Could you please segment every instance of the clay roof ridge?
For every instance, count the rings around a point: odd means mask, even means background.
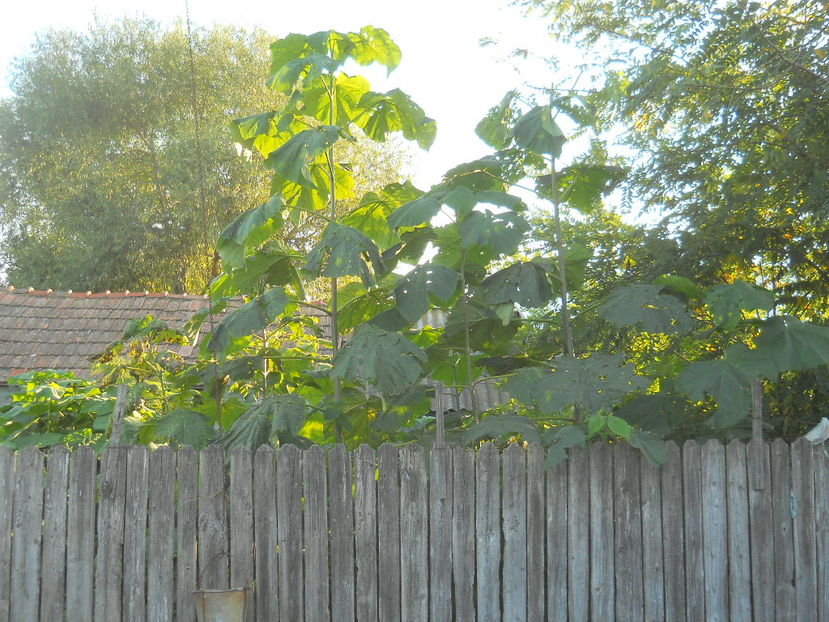
[[[90,291],[80,292],[76,292],[72,290],[60,291],[55,291],[51,289],[37,290],[33,287],[23,288],[17,288],[13,286],[9,286],[4,289],[7,293],[21,294],[19,295],[28,294],[38,296],[53,295],[57,297],[67,296],[71,297],[82,298],[86,297],[93,298],[117,298],[138,297],[188,299],[199,300],[208,298],[207,294],[196,294],[184,293],[178,294],[167,291],[159,292],[152,292],[147,290],[141,291],[132,291],[128,290],[120,291],[115,291],[107,290],[103,292],[94,292]]]

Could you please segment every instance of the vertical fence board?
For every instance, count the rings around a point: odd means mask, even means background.
[[[19,452],[16,460],[13,518],[12,566],[10,619],[14,621],[36,620],[38,615],[41,564],[41,524],[43,509],[43,456],[36,448],[30,447]]]
[[[177,482],[176,517],[176,622],[194,622],[195,612],[193,593],[197,584],[197,561],[196,556],[198,513],[198,459],[192,447],[184,447],[177,452],[176,461]]]
[[[459,622],[473,622],[476,618],[475,595],[475,573],[471,570],[475,567],[476,551],[475,524],[475,454],[460,447],[454,447],[452,458],[453,475],[452,550],[455,620]]]
[[[378,622],[378,552],[376,471],[377,467],[374,449],[366,445],[362,445],[355,451],[355,497],[354,502],[355,530],[356,593],[356,622]]]
[[[69,454],[67,448],[62,446],[54,446],[49,451],[47,461],[47,472],[43,524],[43,543],[41,581],[40,620],[62,620],[65,612],[66,577],[67,499],[67,483],[69,463]]]
[[[603,442],[591,445],[588,452],[589,458],[590,511],[588,517],[590,533],[590,609],[592,618],[604,620],[613,620],[615,607],[614,558],[614,506],[613,459],[612,448]]]
[[[99,543],[96,561],[95,613],[96,621],[107,622],[119,622],[121,618],[123,597],[123,576],[124,518],[126,498],[127,447],[115,446],[106,450],[101,463],[101,487],[99,511],[98,532]]]
[[[616,613],[617,619],[634,622],[644,619],[644,601],[641,511],[639,457],[637,452],[626,446],[614,446],[614,481],[615,501],[614,506],[615,528],[615,539]]]
[[[528,447],[526,480],[527,486],[527,612],[528,622],[540,622],[545,619],[545,478],[543,462],[544,458],[543,449],[540,445],[533,443]]]
[[[223,448],[219,445],[213,445],[200,452],[199,457],[198,531],[198,589],[227,589],[229,585],[229,548],[227,524],[225,490],[225,458]]]
[[[569,488],[568,466],[567,462],[561,462],[546,471],[546,534],[547,550],[546,554],[547,582],[547,619],[564,622],[568,621],[568,560],[569,556],[568,547],[569,534],[565,526],[569,523],[568,504]]]
[[[813,450],[815,502],[815,512],[817,577],[818,593],[817,598],[818,620],[829,620],[829,454],[825,443],[815,446]]]
[[[252,588],[254,578],[253,495],[252,456],[248,447],[238,447],[231,454],[230,463],[229,531],[230,535],[230,588]],[[252,592],[247,592],[246,597],[246,609],[245,622],[253,622],[255,618],[255,605]]]
[[[747,450],[749,497],[749,535],[752,590],[752,610],[754,622],[772,622],[775,618],[774,559],[770,461],[768,446],[761,441],[752,440],[749,444]]]
[[[432,620],[451,620],[453,606],[452,599],[452,510],[453,506],[452,495],[452,454],[450,448],[433,446],[430,456],[429,501],[429,564],[430,612]]]
[[[399,622],[401,614],[400,604],[401,600],[400,569],[401,555],[400,524],[399,449],[393,445],[385,444],[379,448],[378,514],[378,546],[379,556],[378,560],[379,576],[379,615],[381,621]]]
[[[662,532],[662,503],[660,469],[650,463],[644,455],[640,455],[640,466],[641,480],[643,555],[644,612],[645,620],[665,620],[665,586],[663,533]]]
[[[304,513],[305,582],[304,586],[305,619],[324,622],[330,619],[329,597],[330,599],[328,557],[328,515],[326,469],[326,455],[318,445],[303,451],[302,461],[303,473],[303,490],[305,502]]]
[[[478,452],[476,462],[476,513],[477,555],[476,559],[477,581],[477,609],[479,622],[497,621],[501,619],[500,596],[501,529],[500,522],[500,484],[499,453],[491,443],[487,443]]]
[[[682,475],[682,460],[679,447],[672,441],[666,444],[667,462],[661,468],[662,523],[663,551],[665,586],[665,619],[678,622],[686,621],[685,596],[685,548]]]
[[[148,469],[147,446],[131,446],[127,451],[127,471],[124,527],[123,576],[123,620],[132,622],[146,619],[146,544],[148,487]]]
[[[72,570],[66,573],[66,608],[79,620],[93,620],[94,557],[95,553],[95,524],[97,457],[93,449],[87,447],[75,450],[70,457],[68,491],[67,523],[69,527],[67,541],[67,568]]]
[[[288,622],[303,620],[304,605],[303,601],[304,579],[303,557],[302,472],[301,453],[295,445],[281,447],[277,454],[277,517],[279,560],[278,576],[279,584],[279,619]]]
[[[796,600],[796,619],[800,622],[817,622],[817,613],[816,559],[815,554],[816,543],[814,502],[813,459],[811,446],[806,439],[802,438],[795,441],[791,446],[792,475],[794,556]]]
[[[275,453],[271,445],[266,444],[259,447],[255,453],[253,471],[255,564],[255,578],[256,588],[254,593],[257,622],[275,622],[279,621],[278,598],[278,569],[277,546],[278,539],[277,524]]]
[[[405,622],[418,622],[428,619],[429,609],[428,560],[428,504],[427,475],[422,448],[416,445],[409,445],[400,450],[400,495],[401,587],[401,619]]]
[[[727,622],[729,606],[728,599],[727,528],[726,497],[725,452],[723,445],[717,440],[709,440],[701,449],[702,467],[702,486],[705,601],[706,620],[712,622]]]
[[[567,524],[568,540],[568,606],[570,619],[574,622],[588,620],[590,587],[589,517],[590,512],[589,475],[589,462],[587,450],[574,449],[569,451],[568,470],[568,518]]]
[[[727,498],[727,526],[728,532],[727,543],[728,565],[729,622],[752,622],[750,550],[747,459],[746,454],[746,447],[741,441],[732,441],[726,448]]]
[[[331,615],[333,620],[355,620],[355,558],[352,475],[350,455],[344,445],[338,445],[329,453],[329,508],[331,543]]]
[[[684,444],[682,451],[683,474],[685,539],[686,565],[686,617],[689,622],[704,619],[705,613],[704,552],[702,482],[701,448],[697,443],[690,441]]]
[[[14,468],[15,456],[10,448],[0,446],[0,622],[9,622],[12,545],[13,503],[14,481]]]
[[[502,602],[503,610],[514,622],[525,622],[527,618],[527,540],[526,463],[526,451],[516,444],[510,446],[504,451],[502,459],[503,481],[503,503],[502,507],[504,548],[503,557],[503,597]]]
[[[174,584],[176,456],[171,447],[162,447],[150,453],[148,469],[150,486],[148,503],[149,507],[147,551],[147,622],[165,622],[173,619],[175,597]]]
[[[788,445],[781,439],[775,439],[771,446],[771,471],[774,560],[774,576],[776,615],[777,621],[793,620],[796,609],[794,586],[794,545],[792,535],[792,512],[793,508],[791,482],[790,454]]]

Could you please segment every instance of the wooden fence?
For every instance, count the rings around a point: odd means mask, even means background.
[[[545,473],[542,449],[513,446],[500,453],[490,445],[475,453],[452,447],[425,452],[416,446],[325,450],[263,447],[254,454],[241,449],[227,458],[221,450],[113,448],[99,459],[91,450],[52,449],[46,458],[34,449],[13,453],[0,447],[0,621],[194,621],[193,590],[253,585],[248,620],[307,622],[466,620],[551,621],[829,621],[829,457],[822,447],[776,441],[770,445],[718,444],[670,446],[670,463],[655,469],[629,448],[594,445]]]

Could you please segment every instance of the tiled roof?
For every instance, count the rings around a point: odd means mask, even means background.
[[[55,369],[73,372],[80,376],[90,376],[91,358],[105,350],[107,346],[121,337],[128,321],[148,314],[167,323],[170,327],[180,329],[192,314],[208,304],[205,296],[127,292],[83,293],[42,291],[8,288],[0,290],[0,382],[9,376],[36,369]],[[193,347],[188,347],[182,354],[189,355]]]

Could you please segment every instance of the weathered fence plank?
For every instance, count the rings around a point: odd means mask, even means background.
[[[15,457],[11,449],[0,445],[0,622],[9,622],[12,549],[12,539]]]
[[[47,469],[46,490],[43,514],[43,527],[40,620],[62,620],[65,613],[65,597],[67,518],[67,491],[69,463],[69,453],[66,447],[56,446],[49,451],[47,459]]]
[[[569,606],[568,579],[568,549],[569,531],[563,527],[568,524],[568,507],[569,487],[568,466],[566,462],[561,462],[546,471],[546,534],[547,550],[546,554],[547,570],[547,619],[567,622]]]
[[[374,450],[366,445],[361,445],[354,454],[355,470],[355,494],[354,503],[356,580],[357,584],[356,597],[356,622],[378,622],[378,556],[377,507],[376,458]]]
[[[644,601],[640,483],[639,454],[628,446],[616,446],[614,453],[614,495],[615,541],[616,611],[617,619],[633,622],[644,620]]]
[[[682,448],[685,542],[686,616],[688,622],[705,619],[705,602],[703,513],[701,448],[696,442],[688,441]]]
[[[818,620],[829,620],[829,454],[825,443],[813,447],[815,506],[815,510],[817,577],[818,592],[817,597]]]
[[[614,620],[615,602],[614,545],[614,494],[613,471],[613,447],[603,444],[595,444],[588,449],[589,459],[590,511],[588,516],[590,532],[590,600],[591,614],[595,619]]]
[[[471,569],[475,568],[476,552],[475,521],[475,456],[473,452],[459,447],[453,447],[452,454],[453,480],[452,539],[452,552],[455,617],[456,622],[472,622],[476,620],[475,591],[475,574]]]
[[[500,620],[500,599],[501,591],[500,578],[501,542],[500,509],[501,505],[500,490],[500,455],[492,443],[487,443],[478,452],[476,462],[476,522],[475,529],[477,536],[476,566],[477,576],[477,609],[479,622],[484,622]]]
[[[765,443],[754,440],[747,446],[749,497],[749,532],[752,590],[752,610],[754,622],[772,622],[775,618],[774,559],[771,484],[769,448]]]
[[[502,525],[504,545],[503,558],[503,576],[502,580],[503,590],[502,606],[504,612],[509,612],[510,619],[516,622],[525,622],[527,618],[527,560],[526,451],[518,445],[512,445],[503,452],[502,461],[503,480],[502,489],[503,500],[502,509],[503,520]]]
[[[665,620],[665,584],[664,561],[664,544],[662,528],[662,511],[663,507],[660,476],[660,469],[650,463],[644,455],[640,455],[642,536],[643,540],[642,551],[644,595],[644,620]]]
[[[728,535],[727,540],[728,570],[729,622],[751,622],[752,618],[749,519],[748,479],[746,447],[742,442],[734,440],[726,447],[727,495],[727,523]]]
[[[796,616],[797,622],[817,622],[817,592],[816,559],[815,555],[816,543],[814,501],[813,457],[810,443],[802,438],[791,444],[793,522]]]
[[[452,618],[452,510],[453,506],[452,495],[452,456],[451,449],[444,446],[433,446],[430,456],[429,499],[429,574],[430,596],[430,614],[432,620],[448,620]]]
[[[148,502],[147,567],[147,622],[165,622],[173,619],[175,596],[174,568],[175,564],[175,502],[176,480],[176,455],[170,447],[162,447],[150,453],[148,468],[150,486]]]
[[[326,463],[326,457],[320,446],[313,446],[303,452],[302,461],[303,491],[305,503],[304,510],[304,558],[305,564],[304,585],[305,619],[325,622],[331,618],[329,605],[330,591],[328,560],[328,517]]]
[[[416,445],[408,445],[400,450],[400,538],[401,544],[400,559],[402,592],[401,597],[401,621],[406,622],[428,620],[429,609],[428,562],[428,505],[427,474],[422,448]]]
[[[68,527],[66,560],[67,568],[71,568],[66,577],[66,608],[79,620],[93,620],[93,603],[95,536],[97,457],[93,449],[87,447],[76,449],[70,456],[68,491],[67,521]]]
[[[684,529],[682,460],[679,447],[670,441],[666,446],[668,462],[661,467],[662,526],[665,591],[665,619],[678,622],[686,622],[685,600],[685,542]]]
[[[792,512],[794,508],[791,485],[791,471],[789,446],[781,439],[775,439],[770,448],[771,462],[771,474],[774,559],[774,575],[776,618],[779,622],[793,620],[796,609],[794,586],[794,547],[792,535]]]
[[[229,518],[229,527],[230,541],[229,545],[230,580],[229,587],[234,588],[252,588],[254,579],[253,481],[251,452],[246,446],[234,449],[230,457]],[[247,592],[245,622],[255,621],[255,604],[252,592]]]
[[[276,484],[277,480],[274,449],[269,445],[262,445],[257,450],[254,457],[253,485],[254,491],[255,582],[256,588],[254,593],[257,621],[279,622],[278,592],[279,588],[277,546],[278,540],[276,494]]]
[[[124,583],[123,620],[129,621],[146,619],[146,541],[148,490],[148,466],[147,447],[138,445],[127,448],[127,461],[126,498],[124,520],[123,579]]]
[[[303,620],[304,603],[303,598],[304,591],[303,544],[302,481],[302,457],[298,448],[293,445],[281,447],[277,454],[277,517],[279,560],[278,576],[279,584],[279,619],[288,622]]]
[[[197,585],[197,562],[196,553],[198,518],[198,458],[192,447],[185,447],[177,452],[176,464],[178,492],[176,502],[176,547],[177,551],[176,568],[176,622],[194,622],[195,612],[193,593]]]
[[[128,448],[124,446],[115,446],[105,450],[101,465],[101,485],[98,526],[97,530],[99,541],[96,559],[95,594],[95,622],[117,622],[121,620],[123,597],[123,574],[124,518],[126,497],[127,454]]]
[[[401,597],[400,570],[401,566],[400,513],[399,452],[397,447],[385,443],[379,450],[378,512],[379,588],[379,616],[382,621],[396,622],[400,621],[401,611],[400,605]]]
[[[544,454],[541,445],[534,443],[529,445],[527,452],[527,471],[526,475],[527,489],[527,622],[542,622],[545,618],[545,493]]]
[[[350,454],[343,445],[337,445],[329,454],[328,478],[329,486],[329,516],[331,543],[330,559],[331,575],[330,581],[331,597],[331,620],[354,620],[355,612],[355,558],[352,477]]]
[[[718,440],[709,440],[701,449],[702,468],[702,485],[705,607],[706,622],[727,622],[729,609],[728,593],[727,534],[725,448]]]
[[[570,519],[567,523],[568,541],[568,606],[570,619],[575,622],[588,619],[590,590],[590,570],[589,525],[590,507],[589,480],[589,460],[587,451],[582,449],[570,450],[568,462],[568,510]]]
[[[16,459],[13,517],[13,526],[14,534],[12,546],[11,598],[10,617],[11,621],[36,620],[38,615],[41,564],[41,547],[42,537],[41,524],[43,509],[43,455],[34,447],[20,451]]]

